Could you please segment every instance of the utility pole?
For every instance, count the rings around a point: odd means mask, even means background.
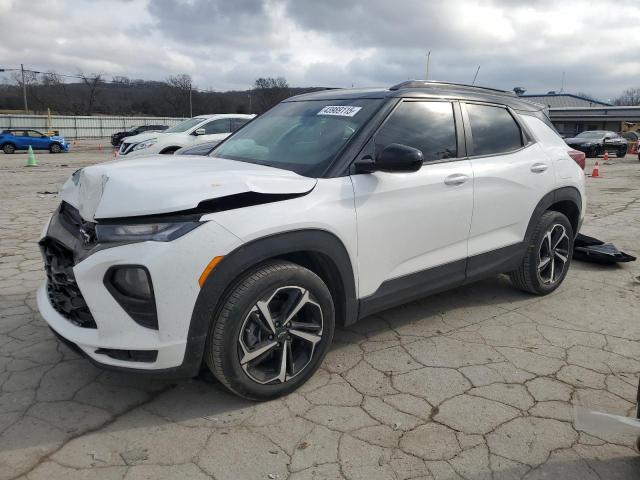
[[[192,99],[192,84],[190,80],[189,87],[189,100],[190,114],[190,118],[194,117],[193,116]]]
[[[252,87],[250,87],[249,94],[249,114],[253,113],[252,112]]]
[[[26,114],[28,114],[27,94],[26,89],[25,76],[23,63],[21,65],[22,86],[23,91],[24,109]]]
[[[426,75],[425,80],[429,80],[429,75],[430,57],[430,52],[429,50],[427,54],[426,67]]]

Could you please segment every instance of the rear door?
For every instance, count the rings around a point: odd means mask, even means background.
[[[17,149],[27,149],[29,145],[29,138],[24,130],[11,130],[12,140],[15,144]]]
[[[470,268],[474,268],[474,257],[510,246],[517,246],[523,242],[526,230],[535,207],[544,195],[555,188],[555,175],[552,161],[526,131],[525,127],[519,123],[514,112],[502,105],[466,102],[462,104],[465,121],[467,146],[474,174],[474,206],[469,241]],[[469,272],[471,277],[478,272]],[[503,250],[505,256],[509,250]]]
[[[352,175],[358,231],[359,296],[397,297],[396,304],[409,298],[402,295],[412,290],[418,297],[426,286],[442,282],[459,283],[463,282],[467,252],[467,243],[473,204],[473,185],[471,164],[464,156],[464,145],[459,107],[457,103],[446,101],[427,101],[404,99],[397,106],[376,133],[359,158],[373,156],[389,144],[398,143],[421,149],[425,162],[419,171],[411,173],[378,172]]]

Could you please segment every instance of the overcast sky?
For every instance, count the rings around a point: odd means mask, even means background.
[[[107,75],[160,80],[177,73],[189,73],[199,88],[221,90],[248,88],[258,76],[284,76],[292,86],[385,86],[411,78],[425,78],[426,50],[431,50],[430,79],[470,83],[479,64],[478,84],[507,89],[519,86],[534,94],[560,89],[565,71],[565,92],[585,92],[602,99],[613,98],[629,87],[640,87],[640,0],[364,0],[0,0],[0,67],[10,68],[25,63],[25,68],[69,74],[102,72]]]

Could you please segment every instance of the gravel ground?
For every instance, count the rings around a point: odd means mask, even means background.
[[[35,290],[44,277],[36,240],[45,221],[59,201],[53,193],[76,168],[113,158],[110,147],[82,141],[69,154],[37,154],[40,167],[25,169],[26,154],[0,155],[0,479],[140,479],[144,478],[225,479],[462,479],[640,479],[640,456],[633,448],[635,436],[578,430],[573,419],[577,407],[625,415],[633,415],[640,363],[640,263],[605,268],[576,262],[561,288],[547,297],[532,297],[514,290],[504,277],[497,277],[381,313],[336,333],[335,345],[319,371],[299,392],[270,403],[256,404],[235,398],[218,385],[195,379],[182,382],[160,382],[137,376],[101,371],[60,344],[51,334],[35,308]],[[640,256],[640,162],[630,156],[601,167],[604,179],[588,179],[589,206],[583,232],[615,243],[626,252]]]

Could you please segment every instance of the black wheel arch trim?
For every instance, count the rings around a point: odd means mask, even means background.
[[[578,214],[575,220],[569,218],[574,230],[574,237],[578,234],[582,210],[582,196],[577,188],[568,186],[559,188],[552,191],[543,196],[534,209],[532,214],[525,234],[524,241],[528,245],[537,221],[545,211],[550,210],[550,207],[561,202],[571,202],[577,209]]]
[[[183,367],[194,375],[199,371],[209,330],[212,324],[212,317],[208,312],[217,311],[226,295],[243,273],[261,263],[275,258],[290,259],[291,255],[309,253],[319,254],[331,260],[338,275],[337,284],[327,285],[331,292],[340,293],[342,302],[336,301],[336,322],[348,325],[354,323],[358,317],[358,305],[354,273],[351,259],[342,241],[335,235],[325,230],[315,229],[305,229],[280,233],[259,238],[240,246],[224,257],[211,273],[201,288],[194,306],[187,338],[187,345],[183,362]]]

